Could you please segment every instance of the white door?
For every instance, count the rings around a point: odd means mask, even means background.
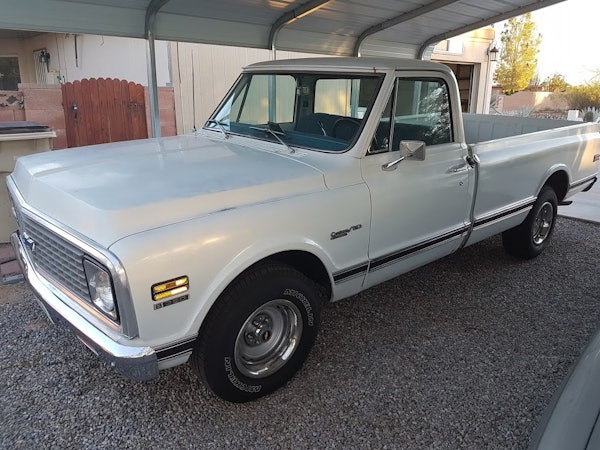
[[[450,103],[459,101],[451,97],[447,83],[442,79],[425,76],[421,77],[397,77],[388,105],[382,115],[370,153],[362,161],[363,177],[371,192],[372,206],[371,238],[369,248],[370,266],[366,284],[371,286],[455,251],[460,245],[467,230],[472,187],[470,183],[473,170],[466,162],[467,150],[465,145],[455,141],[455,130],[452,125],[451,111],[461,111],[458,104],[452,110]],[[419,151],[408,157],[406,148],[400,151],[401,141],[421,141],[425,143],[424,161]]]

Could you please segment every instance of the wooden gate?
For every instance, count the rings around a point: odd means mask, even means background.
[[[98,78],[100,79],[85,79],[62,85],[63,106],[66,126],[67,146],[71,147],[144,138],[148,137],[146,121],[146,114],[144,89],[142,85],[123,80]]]

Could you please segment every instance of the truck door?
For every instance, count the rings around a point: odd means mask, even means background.
[[[448,254],[458,249],[467,230],[472,191],[472,168],[466,163],[467,146],[460,142],[462,134],[456,127],[462,125],[462,120],[455,125],[451,113],[460,111],[457,94],[449,89],[449,82],[437,75],[397,77],[387,105],[381,116],[372,147],[362,162],[363,177],[371,192],[372,206],[372,218],[369,251],[370,269],[365,283],[369,286],[373,285]]]

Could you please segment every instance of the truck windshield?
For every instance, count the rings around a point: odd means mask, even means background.
[[[356,140],[369,113],[380,86],[382,77],[378,75],[352,75],[344,76],[328,74],[301,73],[253,74],[247,73],[242,75],[223,102],[203,127],[221,133],[240,135],[279,142],[290,147],[298,147],[327,152],[341,152],[351,147]]]

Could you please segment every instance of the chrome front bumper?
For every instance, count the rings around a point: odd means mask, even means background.
[[[75,333],[78,338],[99,357],[106,362],[119,373],[132,380],[144,381],[152,379],[158,376],[158,360],[155,350],[150,347],[137,347],[124,345],[116,341],[93,325],[78,313],[68,306],[71,301],[68,297],[49,283],[35,271],[33,264],[25,249],[18,232],[12,234],[11,239],[21,270],[36,296],[39,304],[52,322],[65,326]]]

